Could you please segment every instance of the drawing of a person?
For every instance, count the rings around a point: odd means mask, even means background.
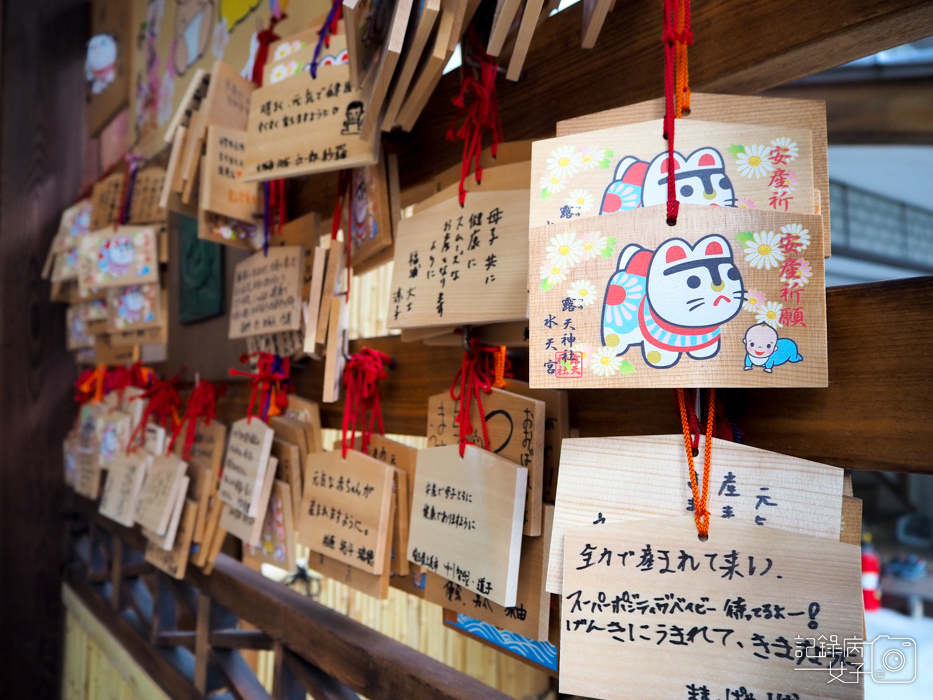
[[[356,135],[360,134],[361,127],[364,113],[364,105],[362,101],[353,101],[346,107],[345,118],[341,132],[342,135]]]

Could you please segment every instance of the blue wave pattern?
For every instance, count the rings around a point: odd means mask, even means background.
[[[545,641],[535,641],[518,634],[498,628],[490,624],[459,613],[457,617],[457,626],[470,633],[552,670],[557,672],[557,650],[555,646]]]

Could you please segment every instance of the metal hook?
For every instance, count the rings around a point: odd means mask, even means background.
[[[463,347],[466,352],[472,351],[471,336],[470,326],[465,324],[462,328],[462,341]]]

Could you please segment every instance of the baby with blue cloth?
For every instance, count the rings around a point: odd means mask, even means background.
[[[776,330],[766,323],[760,323],[747,329],[743,342],[746,350],[745,371],[751,370],[756,366],[764,367],[764,372],[771,373],[774,367],[789,363],[797,363],[803,360],[794,341],[788,338],[779,338]]]

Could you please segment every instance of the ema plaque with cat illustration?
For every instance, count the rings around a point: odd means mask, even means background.
[[[530,374],[532,386],[570,388],[676,387],[815,387],[827,385],[824,258],[821,219],[819,215],[681,204],[676,226],[667,226],[665,205],[651,206],[530,229]]]

